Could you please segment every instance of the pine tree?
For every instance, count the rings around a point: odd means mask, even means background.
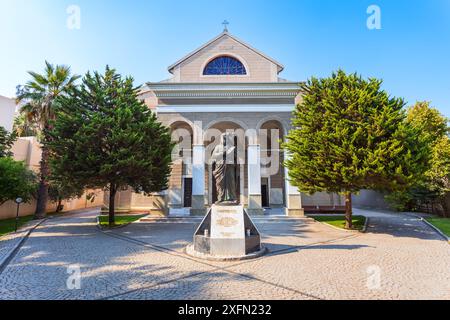
[[[352,228],[352,195],[363,189],[388,190],[396,190],[406,185],[420,173],[424,171],[424,166],[427,150],[423,145],[417,142],[417,130],[406,125],[403,100],[391,97],[381,89],[382,81],[375,79],[364,80],[356,74],[347,75],[344,71],[339,70],[329,78],[322,79],[312,78],[302,85],[303,99],[294,112],[293,125],[294,129],[290,133],[284,146],[290,155],[285,164],[288,168],[292,184],[298,187],[301,192],[312,194],[319,192],[339,193],[345,195],[346,203],[346,228]]]
[[[115,225],[115,197],[117,192],[130,187],[136,192],[148,194],[166,189],[170,172],[172,145],[169,129],[163,126],[145,104],[138,99],[138,89],[134,88],[132,78],[128,77],[124,79],[108,66],[104,75],[97,73],[92,74],[88,72],[83,79],[82,86],[67,97],[59,98],[57,115],[48,145],[51,155],[51,172],[60,179],[85,188],[102,188],[109,192],[109,224]]]

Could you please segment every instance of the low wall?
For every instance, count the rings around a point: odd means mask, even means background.
[[[28,169],[38,172],[42,153],[40,145],[36,137],[24,137],[16,140],[11,149],[15,160],[24,162]],[[64,207],[63,212],[101,206],[103,205],[104,193],[102,190],[87,190],[81,198],[61,202]],[[16,217],[17,208],[17,204],[11,201],[6,203],[0,207],[0,220]],[[22,204],[20,206],[19,215],[22,216],[34,215],[36,208],[36,201],[31,201],[30,203]],[[50,213],[56,211],[57,204],[52,202],[48,202],[47,207],[47,212]],[[94,193],[95,195],[94,201],[88,200],[86,195]]]
[[[358,194],[360,195],[353,195],[353,206],[357,207],[361,207],[378,209],[389,210],[390,206],[385,199],[385,194],[384,194],[380,192],[369,190],[363,190]]]
[[[63,201],[64,208],[63,212],[95,207],[102,206],[103,204],[104,195],[103,191],[97,190],[97,191],[88,191],[80,198],[67,201]],[[8,202],[1,206],[0,207],[0,220],[2,220],[16,217],[17,208],[17,204],[13,202]],[[25,204],[20,204],[19,216],[29,216],[34,214],[36,209],[36,202],[34,199],[32,202]],[[55,212],[57,204],[52,202],[48,202],[47,207],[47,213]],[[92,192],[96,195],[93,201],[87,199],[87,195],[92,193]]]

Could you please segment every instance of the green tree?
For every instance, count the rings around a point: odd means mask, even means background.
[[[49,196],[50,200],[57,204],[56,212],[61,212],[63,208],[62,207],[62,201],[65,200],[78,199],[82,197],[84,193],[84,189],[76,185],[73,185],[69,182],[65,182],[54,178],[50,178],[49,192]]]
[[[401,211],[404,210],[417,210],[424,204],[431,204],[440,203],[444,208],[444,212],[448,212],[449,208],[445,199],[447,194],[450,190],[448,182],[450,175],[450,145],[448,121],[437,109],[431,107],[429,102],[417,102],[414,106],[410,107],[407,112],[406,124],[417,131],[420,143],[428,145],[430,152],[430,156],[427,163],[428,169],[423,175],[414,180],[408,188],[404,190],[400,190],[390,195],[388,199],[394,207]]]
[[[448,123],[448,119],[443,116],[437,109],[431,107],[429,102],[417,102],[414,106],[410,107],[407,112],[406,122],[411,126],[417,129],[420,133],[419,139],[423,140],[427,143],[436,144],[438,140],[445,136],[449,133]]]
[[[17,136],[18,137],[25,137],[38,136],[38,129],[37,131],[34,124],[29,122],[25,113],[22,113],[17,116],[14,120],[14,126],[13,131]]]
[[[4,128],[0,126],[0,158],[5,157],[12,157],[12,154],[10,150],[14,143],[16,139],[16,135],[13,133],[8,133],[5,128]]]
[[[450,138],[446,135],[437,141],[433,149],[433,156],[431,160],[431,169],[426,174],[428,181],[428,187],[438,193],[438,199],[443,209],[444,216],[449,217],[450,215]]]
[[[169,130],[158,122],[155,114],[142,102],[138,98],[138,89],[134,88],[132,77],[123,78],[107,66],[105,74],[87,73],[80,88],[69,96],[60,99],[60,106],[54,126],[50,134],[52,138],[47,145],[51,152],[51,164],[52,172],[64,180],[83,187],[95,189],[101,188],[109,192],[109,222],[112,226],[115,222],[115,196],[118,191],[131,187],[137,192],[148,194],[166,189],[171,169],[171,154],[173,147]]]
[[[312,194],[318,192],[326,192],[344,194],[346,201],[346,228],[352,228],[352,195],[363,189],[388,190],[396,190],[406,185],[419,173],[424,171],[423,160],[427,153],[423,145],[418,143],[416,129],[405,125],[404,101],[400,99],[391,97],[381,89],[382,81],[375,79],[364,80],[356,74],[348,74],[340,70],[329,78],[321,79],[313,78],[301,85],[303,100],[296,108],[293,119],[293,129],[290,133],[284,146],[290,155],[285,164],[288,168],[291,181],[302,192]]]
[[[40,162],[39,185],[35,218],[43,218],[46,214],[46,208],[48,197],[48,192],[49,184],[48,180],[49,174],[49,153],[45,145],[48,139],[47,133],[52,129],[50,122],[55,119],[55,107],[58,97],[64,96],[75,87],[75,83],[79,76],[72,76],[69,67],[60,65],[55,66],[45,61],[46,67],[43,74],[39,74],[35,72],[28,72],[32,78],[24,87],[18,87],[17,98],[18,102],[25,103],[21,109],[21,113],[26,115],[26,119],[34,127],[38,129],[43,144],[42,149],[42,157]]]
[[[35,194],[37,185],[36,184],[36,178],[33,172],[27,169],[26,165],[22,162],[15,161],[9,157],[2,157],[0,160],[0,205],[2,205],[8,201],[13,201],[19,197],[21,197],[25,202],[29,202]]]

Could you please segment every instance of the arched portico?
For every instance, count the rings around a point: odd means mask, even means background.
[[[183,208],[189,209],[192,205],[192,161],[194,128],[191,123],[182,119],[176,119],[169,124],[172,140],[176,145],[172,153],[172,173],[169,180],[168,199],[168,206],[173,212],[174,208],[178,212],[182,211]]]
[[[205,160],[207,176],[207,201],[208,205],[212,205],[217,199],[217,194],[215,186],[215,181],[213,175],[213,164],[211,161],[211,156],[215,147],[220,143],[220,136],[224,133],[229,132],[236,135],[235,142],[234,141],[237,151],[238,160],[237,178],[236,176],[238,198],[240,199],[240,203],[245,204],[247,199],[246,194],[246,189],[248,184],[246,181],[246,163],[248,140],[246,136],[246,126],[241,121],[229,118],[224,121],[215,121],[209,124],[204,133],[205,156]]]
[[[286,152],[282,149],[281,143],[285,142],[286,137],[288,133],[288,125],[279,117],[272,115],[258,122],[259,143],[261,144],[262,189],[263,207],[268,203],[271,208],[285,207],[286,211],[286,215],[303,215],[302,197],[298,189],[290,184],[288,168],[284,167],[284,163],[288,156]]]

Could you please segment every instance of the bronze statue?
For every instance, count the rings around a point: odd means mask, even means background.
[[[217,200],[216,204],[231,204],[229,205],[238,204],[236,177],[237,164],[236,149],[234,141],[235,137],[232,133],[226,133],[221,135],[220,142],[214,149],[212,156],[212,163],[214,166],[213,174],[216,182],[217,196]]]

